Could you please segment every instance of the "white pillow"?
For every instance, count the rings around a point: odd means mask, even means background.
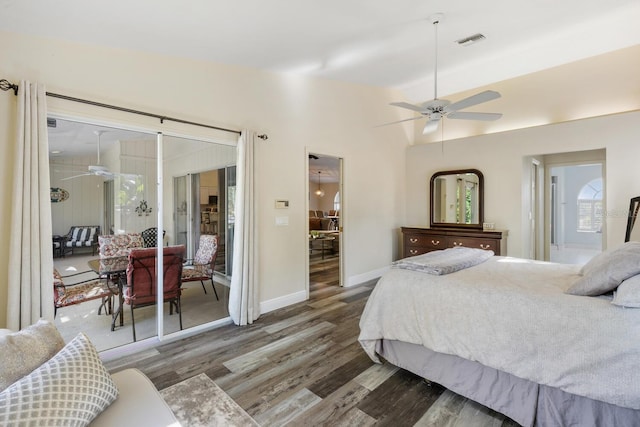
[[[64,347],[64,340],[54,325],[50,322],[41,319],[36,323],[18,332],[10,333],[0,337],[0,390],[4,390],[16,381],[28,374],[48,360]]]
[[[603,252],[595,257],[582,267],[581,272],[582,276],[575,281],[565,293],[575,295],[594,296],[603,294],[613,290],[623,281],[640,273],[640,242],[627,242],[617,248]]]
[[[0,393],[0,425],[75,426],[86,426],[117,398],[118,391],[109,374],[100,359],[97,350],[85,335],[80,333],[55,356],[28,375],[19,380]]]
[[[640,308],[640,275],[637,275],[623,281],[618,287],[611,302],[613,304],[624,307]]]

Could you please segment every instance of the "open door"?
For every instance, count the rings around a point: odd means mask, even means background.
[[[308,270],[309,290],[330,286],[343,286],[343,237],[344,199],[342,183],[342,158],[314,153],[309,153],[308,158],[309,185],[308,210]]]

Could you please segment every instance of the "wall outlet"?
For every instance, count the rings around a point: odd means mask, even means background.
[[[485,222],[484,224],[483,222],[483,231],[491,231],[495,230],[495,223],[489,223]]]

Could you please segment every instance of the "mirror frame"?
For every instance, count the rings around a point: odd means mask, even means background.
[[[627,224],[625,238],[625,242],[629,242],[631,237],[632,231],[636,221],[640,207],[640,196],[630,199],[630,204]]]
[[[484,178],[482,173],[476,169],[463,169],[459,170],[454,170],[440,171],[433,174],[430,180],[430,207],[429,211],[430,219],[430,227],[435,228],[461,228],[482,229],[484,220]],[[441,176],[446,175],[468,174],[471,173],[478,175],[478,204],[479,208],[478,217],[478,223],[468,224],[437,222],[434,221],[434,213],[435,197],[434,184],[436,179]]]

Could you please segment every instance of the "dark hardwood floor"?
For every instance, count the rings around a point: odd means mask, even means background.
[[[313,426],[319,425],[470,426],[518,426],[515,422],[500,414],[390,364],[374,364],[358,344],[359,319],[375,281],[351,288],[338,288],[337,256],[329,256],[324,260],[313,253],[310,268],[311,275],[310,300],[262,315],[254,324],[245,327],[227,326],[106,363],[113,372],[128,367],[137,367],[148,375],[159,390],[201,373],[208,375],[262,426],[298,425]]]

